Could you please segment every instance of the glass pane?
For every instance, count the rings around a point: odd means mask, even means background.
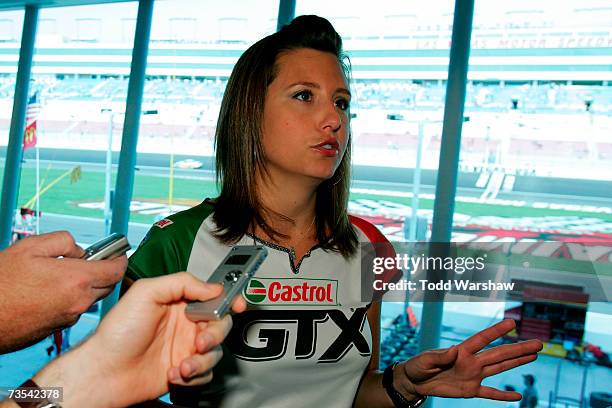
[[[610,160],[612,125],[612,93],[610,69],[612,12],[609,2],[595,0],[583,2],[569,1],[530,2],[476,2],[465,113],[470,120],[463,125],[461,159],[453,231],[454,240],[485,243],[493,253],[506,250],[508,266],[522,261],[497,277],[520,286],[507,296],[504,303],[469,309],[470,313],[484,317],[504,316],[516,319],[519,327],[509,338],[539,338],[546,342],[545,354],[570,357],[587,342],[609,349],[612,341],[605,329],[612,324],[610,304],[604,294],[612,284],[603,277],[610,268],[612,245],[612,166]],[[586,383],[587,395],[601,387],[600,377],[612,380],[608,369],[595,369]],[[549,395],[555,381],[554,370],[541,371],[539,395]],[[579,396],[579,384],[564,375],[560,380],[563,390],[560,395]],[[555,360],[542,356],[532,370],[557,365]],[[572,296],[587,297],[573,303],[568,300]],[[541,303],[533,303],[534,292],[539,294]],[[523,385],[517,380],[514,385],[521,391]]]
[[[126,86],[135,27],[122,25],[124,21],[136,18],[137,3],[120,3],[120,4],[40,9],[39,16],[42,23],[37,36],[30,95],[36,95],[41,110],[36,122],[37,144],[40,154],[39,170],[40,198],[40,232],[64,229],[70,231],[81,244],[88,244],[100,238],[105,232],[103,219],[105,196],[105,157],[109,142],[110,115],[106,110],[122,111],[125,107]],[[25,150],[19,206],[33,207],[36,188],[36,148]],[[116,115],[113,127],[113,149],[119,152],[122,118]],[[110,185],[114,186],[114,176],[109,172]],[[132,33],[126,33],[126,28],[131,28]]]
[[[173,1],[156,1],[154,12],[143,105],[143,109],[158,113],[142,117],[138,145],[139,159],[143,165],[136,174],[132,207],[131,220],[139,224],[130,227],[135,236],[143,237],[150,224],[170,214],[187,208],[217,194],[213,178],[213,141],[220,104],[227,80],[237,59],[252,43],[275,31],[279,0],[245,1],[230,4],[216,1]]]
[[[362,166],[374,166],[388,169],[384,178],[410,180],[416,163],[417,150],[420,130],[421,134],[423,156],[422,169],[430,175],[437,167],[443,110],[444,84],[447,72],[453,5],[452,1],[430,1],[427,8],[411,7],[402,1],[383,1],[373,8],[370,2],[348,2],[302,1],[297,3],[296,14],[317,14],[329,19],[343,38],[345,50],[351,61],[353,79],[351,84],[354,95],[352,105],[352,125],[355,171],[358,176]],[[409,199],[395,197],[390,200],[410,205]],[[401,233],[396,238],[404,238]]]

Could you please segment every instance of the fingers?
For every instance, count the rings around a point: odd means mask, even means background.
[[[112,286],[121,280],[127,267],[127,256],[122,256],[111,260],[85,261],[87,260],[66,258],[54,261],[60,263],[61,268],[65,269],[70,268],[80,274],[86,274],[92,288],[106,288]]]
[[[513,319],[506,319],[472,336],[460,344],[468,353],[473,354],[479,351],[486,346],[516,327]]]
[[[454,345],[447,349],[434,350],[428,353],[428,359],[432,367],[444,367],[450,365],[454,363],[458,355],[458,347]]]
[[[444,367],[447,367],[453,364],[456,360],[458,356],[458,346],[453,346],[447,349],[432,350],[424,352],[408,360],[404,364],[404,369],[409,379],[417,382],[425,380],[442,371]]]
[[[220,344],[230,331],[232,326],[232,319],[229,315],[218,321],[200,322],[198,325],[199,332],[196,338],[196,347],[197,353],[183,360],[178,367],[171,368],[168,372],[169,381],[174,384],[181,385],[200,385],[209,382],[212,378],[212,369],[222,357],[222,351]]]
[[[239,295],[233,300],[232,305],[232,311],[236,313],[240,313],[245,311],[247,307],[246,301],[242,295]]]
[[[537,360],[537,354],[532,354],[520,357],[484,367],[483,372],[483,377],[488,377],[514,368],[531,362]]]
[[[494,364],[507,360],[512,359],[529,354],[533,354],[539,352],[542,348],[542,342],[534,339],[518,343],[498,346],[482,352],[478,354],[478,357],[483,366],[486,366]]]
[[[203,353],[220,344],[232,328],[232,321],[231,316],[227,315],[222,320],[205,322],[198,323],[199,332],[196,338],[196,349],[198,353]]]
[[[103,288],[112,286],[121,281],[125,273],[127,266],[127,256],[121,256],[111,260],[87,261],[94,275],[93,286],[97,288]]]
[[[497,389],[490,387],[485,386],[481,386],[476,396],[476,397],[502,401],[517,401],[521,399],[521,394],[517,392],[509,391],[501,391]]]
[[[180,363],[178,367],[173,367],[168,370],[168,379],[170,383],[177,385],[185,385],[189,386],[205,384],[212,379],[212,369],[220,360],[223,354],[220,346],[217,346],[205,354],[196,354],[185,359]]]
[[[92,297],[96,300],[92,303],[98,302],[97,301],[101,300],[110,294],[113,290],[115,286],[113,285],[103,288],[94,288],[92,291],[93,295]]]
[[[182,272],[159,277],[137,280],[126,294],[135,293],[152,299],[155,303],[162,304],[167,304],[181,300],[194,301],[205,301],[213,298],[221,294],[222,290],[221,285],[205,283],[186,272]]]
[[[38,256],[51,257],[57,257],[61,256],[69,258],[80,258],[84,253],[83,249],[77,245],[72,235],[66,231],[59,231],[27,238],[21,242],[21,246],[31,242]]]

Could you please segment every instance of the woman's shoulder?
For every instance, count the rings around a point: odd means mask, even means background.
[[[174,222],[176,222],[182,225],[187,224],[193,222],[201,222],[209,216],[214,212],[214,201],[207,198],[203,201],[197,205],[185,210],[175,213],[165,218]]]
[[[352,215],[349,215],[349,219],[351,223],[356,230],[360,244],[368,244],[375,249],[377,256],[395,256],[395,251],[393,246],[384,234],[371,222],[363,218]]]
[[[152,226],[150,232],[158,231],[163,233],[165,235],[183,234],[188,231],[197,231],[201,225],[214,211],[214,204],[208,199],[199,204],[186,210],[178,212],[155,222]]]
[[[353,215],[349,215],[349,220],[351,224],[356,230],[359,237],[359,241],[362,241],[366,240],[373,243],[388,243],[389,241],[379,229],[371,222],[364,218]]]
[[[213,212],[214,208],[210,202],[205,201],[200,204],[189,209],[174,214],[155,222],[139,245],[137,249],[129,258],[127,276],[134,280],[139,278],[157,276],[186,269],[191,249],[202,224]]]

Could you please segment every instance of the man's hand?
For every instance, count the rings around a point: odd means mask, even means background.
[[[109,294],[115,284],[120,281],[126,269],[127,261],[125,256],[111,260],[89,261],[79,259],[84,253],[68,232],[55,232],[23,239],[0,253],[0,311],[0,353],[12,351],[34,343],[47,336],[54,330],[72,325],[93,303]]]
[[[169,384],[194,385],[208,382],[212,377],[211,370],[221,357],[220,344],[231,328],[231,319],[229,315],[220,321],[201,322],[195,323],[185,318],[186,301],[205,301],[221,294],[223,287],[202,282],[188,273],[178,273],[162,277],[138,280],[104,319],[93,336],[82,345],[54,362],[33,379],[41,386],[64,386],[64,408],[87,406],[121,407],[155,398],[168,392]],[[247,303],[239,296],[232,307],[235,312],[244,311]]]
[[[537,357],[537,353],[543,348],[540,340],[531,340],[513,344],[503,345],[480,351],[492,342],[514,328],[515,324],[513,320],[504,320],[476,334],[458,345],[446,349],[427,351],[420,354],[398,366],[396,370],[406,374],[394,376],[394,384],[399,391],[406,395],[413,395],[417,394],[456,398],[469,398],[474,397],[505,401],[515,401],[521,399],[521,394],[517,392],[503,391],[490,387],[481,385],[482,379],[534,361]]]

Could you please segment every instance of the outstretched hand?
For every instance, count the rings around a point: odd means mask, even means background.
[[[542,342],[538,340],[530,340],[513,344],[501,345],[482,351],[485,347],[511,330],[515,328],[514,320],[504,320],[474,335],[458,345],[445,349],[426,351],[401,364],[398,368],[402,367],[410,385],[402,384],[404,389],[413,394],[427,395],[454,398],[469,398],[474,397],[505,401],[515,401],[521,399],[521,393],[510,391],[502,391],[492,387],[484,386],[480,383],[485,378],[531,362],[537,358],[537,354],[542,348]]]

